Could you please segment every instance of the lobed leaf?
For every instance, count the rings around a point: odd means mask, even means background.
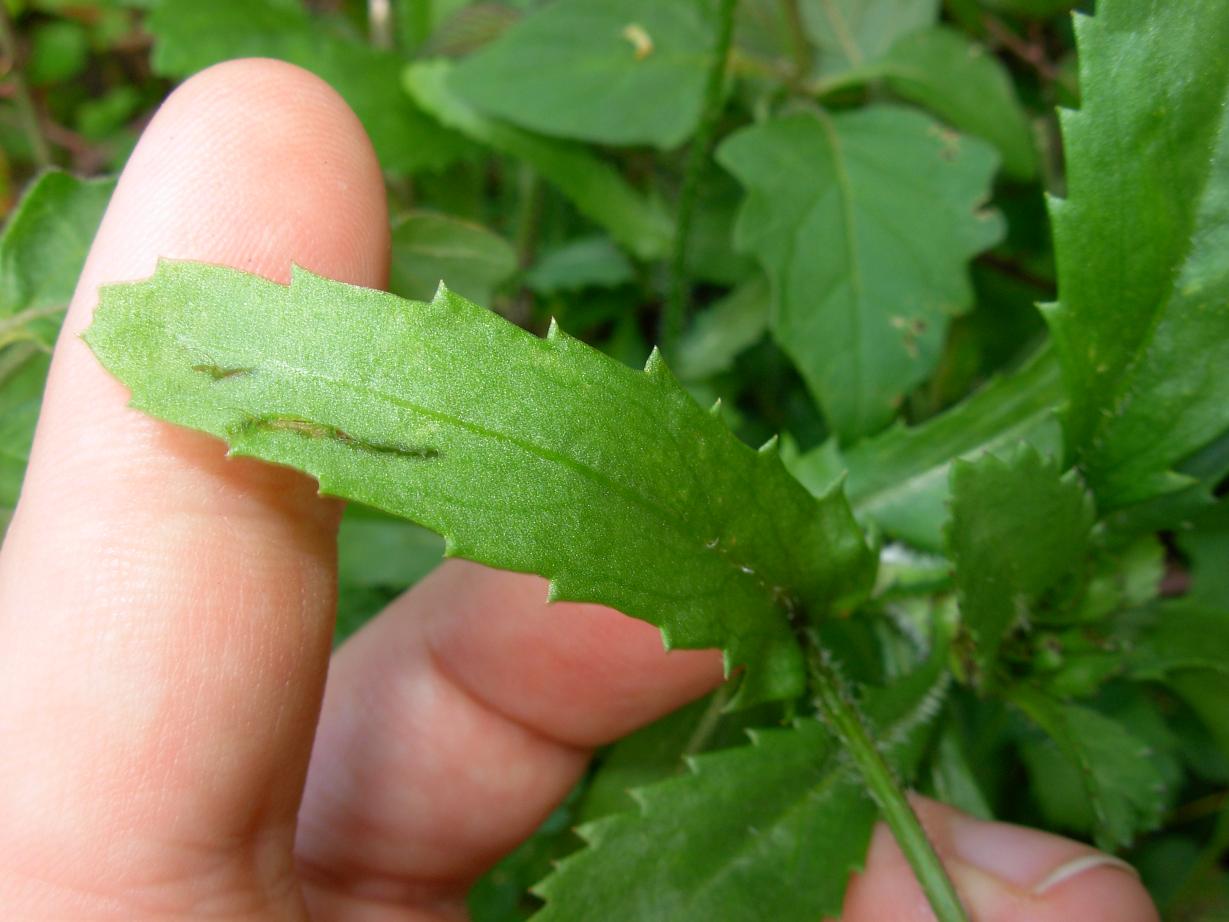
[[[1068,173],[1067,199],[1050,202],[1059,278],[1059,303],[1047,313],[1069,392],[1068,439],[1103,509],[1112,510],[1181,488],[1191,482],[1171,469],[1229,428],[1229,263],[1223,256],[1229,244],[1229,55],[1229,6],[1219,0],[1172,3],[1165,0],[1103,0],[1095,18],[1077,17],[1082,109],[1061,114]]]
[[[318,478],[322,492],[355,500],[417,522],[445,536],[448,554],[551,578],[551,598],[603,603],[660,626],[668,646],[723,648],[729,668],[746,665],[739,703],[796,696],[804,686],[802,659],[787,618],[793,611],[819,617],[865,590],[875,564],[840,492],[815,500],[787,474],[774,450],[752,451],[687,396],[655,353],[639,373],[553,328],[543,341],[441,287],[431,303],[412,302],[295,271],[289,288],[222,267],[163,262],[151,280],[105,288],[87,340],[107,368],[131,388],[137,409],[226,438],[233,452],[298,467]]]
[[[890,105],[837,114],[817,110],[781,117],[738,131],[720,146],[717,157],[749,190],[735,229],[736,245],[755,254],[772,281],[774,310],[771,319],[773,335],[792,358],[842,443],[876,432],[891,421],[904,394],[926,377],[936,364],[949,318],[969,308],[973,295],[966,269],[968,259],[997,240],[1003,228],[997,216],[977,210],[987,196],[996,156],[984,142],[956,135],[919,113]]]
[[[984,47],[952,29],[942,26],[910,33],[893,44],[882,57],[818,84],[822,93],[874,80],[882,80],[896,95],[929,109],[959,130],[990,142],[999,151],[1005,172],[1021,181],[1034,178],[1038,160],[1029,118],[1021,104],[1006,67]]]

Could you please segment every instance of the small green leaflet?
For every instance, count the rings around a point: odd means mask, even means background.
[[[786,618],[791,606],[816,617],[862,593],[873,575],[873,559],[839,491],[817,501],[787,474],[773,448],[754,452],[687,396],[655,353],[638,373],[554,328],[541,340],[443,288],[428,304],[295,272],[288,288],[231,269],[165,261],[151,280],[105,288],[87,340],[107,368],[132,389],[134,407],[227,439],[233,452],[290,465],[315,475],[324,493],[355,500],[416,522],[445,536],[448,554],[551,578],[551,598],[603,603],[658,625],[669,647],[722,647],[729,667],[747,665],[738,703],[797,696],[805,686],[801,654]]]
[[[983,45],[973,42],[954,29],[937,27],[904,35],[879,59],[821,82],[818,89],[824,93],[873,80],[883,80],[896,95],[927,108],[959,130],[992,143],[1000,152],[1005,172],[1020,180],[1032,179],[1037,169],[1037,156],[1030,121],[1017,96],[1008,70]]]
[[[820,76],[826,77],[875,63],[900,37],[935,24],[938,17],[940,0],[800,0],[799,4],[807,35],[817,45]]]
[[[389,287],[392,292],[409,299],[429,299],[445,277],[457,293],[474,301],[489,303],[494,289],[506,281],[517,271],[517,260],[514,248],[500,236],[479,225],[449,215],[415,210],[393,223]]]
[[[1033,608],[1047,590],[1053,589],[1082,563],[1095,515],[1091,498],[1073,472],[1061,475],[1057,462],[1043,458],[1031,447],[1022,447],[1006,460],[988,453],[973,461],[956,461],[951,472],[952,513],[948,529],[949,554],[955,565],[962,628],[973,642],[970,657],[975,682],[990,683],[1000,645],[1014,627],[1028,623]]]
[[[1069,391],[1068,438],[1104,510],[1121,507],[1179,488],[1190,481],[1170,469],[1229,428],[1229,265],[1223,257],[1229,245],[1229,26],[1229,6],[1222,1],[1101,0],[1095,18],[1076,17],[1083,107],[1062,117],[1068,176],[1067,198],[1051,202],[1061,301],[1047,313]]]
[[[997,378],[953,408],[913,428],[899,424],[842,452],[831,441],[796,458],[785,455],[788,468],[814,493],[821,493],[846,471],[845,491],[860,519],[869,520],[891,536],[927,551],[944,550],[944,531],[949,515],[949,470],[955,458],[972,459],[984,453],[1019,444],[1031,445],[1044,455],[1058,458],[1062,452],[1062,436],[1056,413],[1063,394],[1060,372],[1051,350],[1043,348],[1014,373]]]
[[[810,922],[840,914],[849,874],[861,867],[878,812],[854,769],[823,725],[813,720],[785,729],[750,731],[751,745],[687,759],[690,773],[631,792],[640,810],[604,818],[578,829],[590,846],[559,863],[556,872],[535,890],[548,901],[533,922],[672,922],[710,919],[725,922]],[[911,775],[945,690],[945,672],[928,663],[886,690],[867,692],[865,709],[898,773]]]
[[[282,59],[316,73],[340,93],[361,120],[385,169],[404,172],[441,168],[475,150],[465,139],[428,118],[401,90],[399,78],[403,62],[398,55],[373,48],[356,37],[345,36],[305,10],[298,0],[159,0],[145,21],[155,40],[151,61],[155,72],[180,79],[217,62],[240,57],[268,57]]]
[[[894,417],[903,394],[925,379],[937,361],[949,319],[967,309],[973,298],[965,263],[1000,237],[1003,226],[997,215],[978,210],[988,195],[996,158],[991,148],[980,140],[961,137],[917,112],[886,105],[835,115],[818,109],[774,119],[736,132],[719,147],[717,159],[747,187],[748,195],[734,230],[737,247],[755,254],[773,282],[772,332],[798,367],[836,433],[845,444],[881,429]]]
[[[1095,838],[1099,847],[1111,852],[1130,844],[1138,833],[1153,829],[1160,823],[1166,799],[1165,779],[1159,770],[1150,747],[1132,734],[1120,723],[1089,708],[1060,702],[1032,689],[1021,686],[1011,690],[1010,698],[1030,719],[1046,732],[1077,771],[1093,815]]]
[[[453,65],[444,59],[414,63],[403,72],[404,85],[416,102],[439,121],[479,143],[528,163],[572,201],[582,213],[609,231],[612,237],[642,259],[660,258],[668,252],[674,233],[671,219],[659,202],[645,197],[629,185],[620,172],[581,145],[541,137],[483,115],[450,90],[448,79]]]
[[[448,78],[453,91],[482,111],[527,129],[561,137],[610,145],[648,144],[671,149],[689,137],[699,121],[714,35],[712,16],[703,0],[561,0],[535,9],[495,41],[460,63]]]

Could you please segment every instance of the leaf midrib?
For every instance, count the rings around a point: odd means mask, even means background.
[[[708,548],[704,539],[698,537],[681,521],[679,516],[666,510],[655,501],[608,477],[596,468],[531,441],[430,408],[370,385],[357,385],[345,380],[322,374],[278,360],[266,358],[255,366],[274,366],[290,377],[299,376],[363,396],[380,398],[395,406],[482,437],[509,444],[539,459],[559,465],[607,490],[612,491],[658,520],[680,538],[683,545],[695,551],[714,554],[724,563],[733,576],[748,576],[741,566],[745,560]],[[770,607],[780,609],[775,597],[755,566],[750,577]]]

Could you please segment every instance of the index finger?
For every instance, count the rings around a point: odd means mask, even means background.
[[[381,172],[361,126],[337,94],[309,73],[274,61],[239,61],[212,68],[178,88],[153,120],[122,176],[89,257],[57,347],[25,488],[0,560],[0,893],[15,879],[37,889],[137,894],[206,873],[219,885],[241,887],[263,875],[285,873],[292,832],[331,643],[336,505],[318,499],[313,481],[286,470],[226,458],[222,443],[149,419],[126,407],[126,391],[104,372],[78,335],[90,320],[100,284],[149,276],[161,256],[223,263],[285,282],[293,262],[326,276],[374,287],[384,283],[388,256],[388,226]]]

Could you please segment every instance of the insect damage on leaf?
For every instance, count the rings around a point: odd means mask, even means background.
[[[438,458],[441,452],[431,447],[412,447],[395,443],[383,443],[355,437],[335,426],[318,424],[305,419],[291,416],[270,415],[262,417],[248,417],[227,432],[227,440],[237,442],[253,431],[263,429],[289,432],[313,439],[331,439],[356,450],[417,460],[428,460]]]

